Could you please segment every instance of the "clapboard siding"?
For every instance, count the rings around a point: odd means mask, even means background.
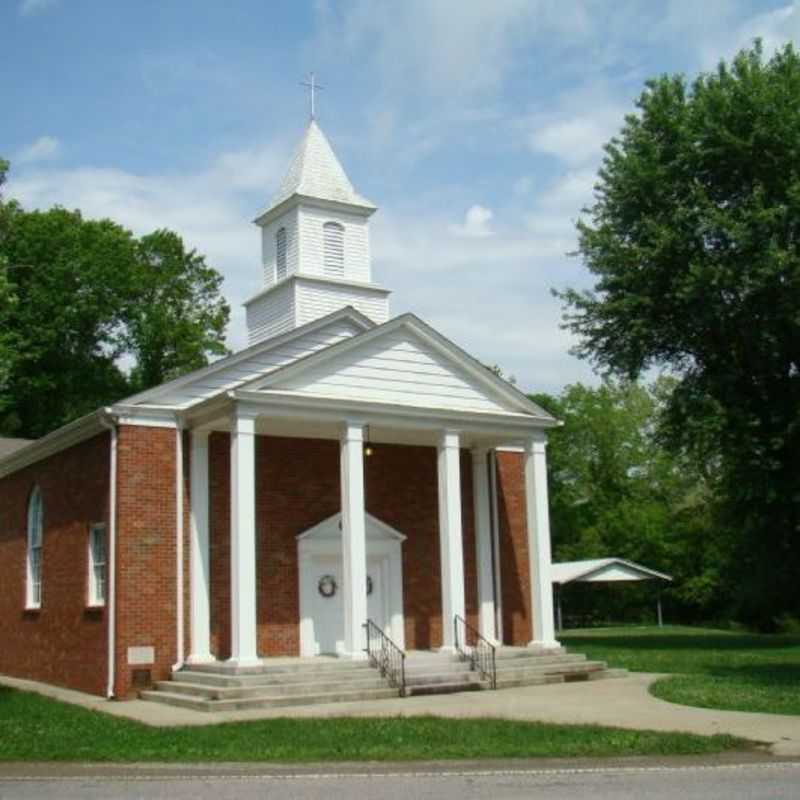
[[[304,393],[421,406],[495,412],[507,410],[504,404],[494,397],[470,375],[411,334],[395,333],[382,336],[372,342],[289,379],[278,387]]]
[[[182,405],[205,399],[271,372],[276,369],[362,332],[362,328],[347,320],[338,320],[323,328],[271,349],[266,349],[227,367],[223,367],[219,372],[203,375],[196,380],[176,388],[157,398],[158,403]]]
[[[324,244],[323,225],[328,222],[339,223],[344,229],[343,243],[344,251],[344,274],[335,277],[367,283],[371,280],[368,223],[365,217],[336,210],[325,210],[307,206],[299,206],[299,235],[302,243],[299,266],[299,273],[321,277],[325,277],[324,262]]]
[[[288,331],[295,327],[295,293],[291,281],[276,288],[268,294],[258,298],[247,305],[246,318],[248,333],[248,340],[251,345]]]
[[[385,322],[388,318],[388,296],[382,291],[365,288],[324,284],[314,281],[305,282],[300,279],[297,284],[296,308],[297,324],[302,325],[331,313],[348,305],[352,306],[378,324]]]

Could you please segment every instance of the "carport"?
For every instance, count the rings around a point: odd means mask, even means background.
[[[610,557],[606,558],[556,563],[551,564],[551,577],[555,599],[555,622],[557,631],[562,631],[562,587],[575,582],[589,582],[604,583],[655,580],[671,582],[673,577],[625,559]],[[660,592],[657,596],[657,616],[659,628],[663,626],[663,621]]]

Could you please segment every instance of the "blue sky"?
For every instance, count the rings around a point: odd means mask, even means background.
[[[527,390],[557,391],[567,382],[595,380],[588,365],[569,355],[570,337],[559,328],[561,309],[549,288],[588,285],[590,278],[578,259],[566,256],[575,247],[574,220],[589,200],[603,145],[618,129],[647,77],[667,72],[697,74],[761,36],[768,50],[800,38],[800,4],[781,0],[675,0],[668,2],[614,0],[422,0],[301,3],[246,0],[138,0],[134,3],[99,0],[0,0],[0,95],[3,99],[0,154],[13,162],[8,194],[30,208],[60,204],[94,217],[108,216],[141,234],[162,226],[177,230],[225,276],[225,292],[233,307],[229,344],[239,348],[246,340],[241,302],[259,289],[259,244],[252,218],[272,196],[307,120],[307,92],[298,84],[310,69],[319,74],[318,118],[358,190],[381,207],[371,223],[375,280],[393,289],[392,312],[414,311],[483,361],[501,364]]]

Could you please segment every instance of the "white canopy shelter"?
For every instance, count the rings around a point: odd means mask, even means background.
[[[601,582],[605,583],[650,580],[672,581],[672,577],[634,562],[619,558],[609,557],[605,558],[556,563],[551,564],[551,579],[556,597],[556,629],[562,630],[561,590],[563,586],[576,582]],[[663,624],[660,594],[657,600],[657,613],[659,628]]]

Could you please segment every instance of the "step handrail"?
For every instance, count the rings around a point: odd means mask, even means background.
[[[475,628],[459,615],[454,616],[454,634],[455,648],[462,660],[470,660],[471,670],[478,671],[482,678],[488,681],[492,689],[497,689],[496,658],[496,646],[487,639]],[[470,634],[474,637],[476,644],[471,646],[466,642]],[[464,629],[463,639],[460,638],[460,626]]]
[[[406,697],[405,663],[407,654],[379,627],[369,618],[363,626],[366,634],[366,645],[365,650],[371,665],[379,670],[381,675],[387,679],[391,685],[398,689],[400,697]]]

